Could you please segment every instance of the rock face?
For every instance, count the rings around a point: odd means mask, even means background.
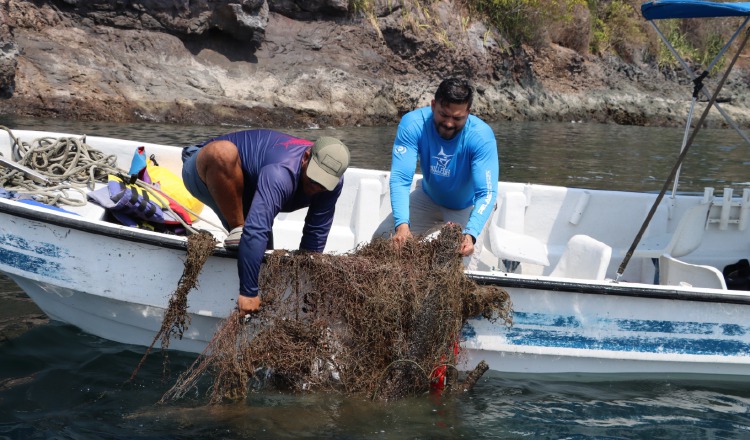
[[[172,122],[186,124],[233,124],[258,127],[303,127],[309,125],[372,125],[396,123],[404,112],[428,104],[440,79],[451,74],[468,76],[478,89],[473,112],[488,120],[577,120],[646,125],[679,125],[684,123],[692,90],[691,82],[667,77],[641,63],[592,56],[554,45],[540,51],[512,48],[484,24],[456,19],[457,8],[452,1],[434,2],[429,10],[402,0],[377,0],[371,15],[354,14],[346,0],[77,0],[39,1],[0,0],[0,114],[87,120]],[[739,72],[728,81],[726,96],[736,96],[722,105],[741,125],[750,123],[746,74]],[[720,125],[718,113],[714,112],[709,124]]]

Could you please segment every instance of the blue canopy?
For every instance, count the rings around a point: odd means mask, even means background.
[[[642,14],[646,20],[669,19],[698,18],[725,17],[736,16],[750,16],[750,2],[717,3],[717,2],[694,0],[656,0],[642,4],[641,9]]]

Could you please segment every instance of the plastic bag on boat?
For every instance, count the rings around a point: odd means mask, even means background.
[[[129,172],[130,177],[131,175],[131,181],[128,183],[134,183],[135,178],[141,178],[143,181],[143,173],[147,166],[147,161],[145,151],[145,147],[141,146],[136,148],[133,158],[131,161],[131,166]],[[149,180],[147,183],[151,183]]]
[[[750,290],[750,262],[746,259],[741,259],[736,263],[728,265],[723,269],[723,273],[728,290]]]
[[[9,190],[4,189],[6,188],[0,187],[0,198],[10,199],[14,199],[18,197],[18,196],[17,192]]]

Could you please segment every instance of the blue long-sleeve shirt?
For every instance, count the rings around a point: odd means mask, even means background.
[[[243,209],[245,220],[238,252],[238,267],[241,295],[254,296],[258,294],[258,279],[260,268],[272,228],[274,219],[279,212],[290,212],[309,206],[299,248],[319,253],[324,250],[333,220],[336,202],[343,186],[343,176],[334,191],[324,191],[309,197],[304,194],[301,183],[301,165],[303,154],[313,143],[309,141],[271,130],[247,130],[220,136],[205,142],[204,145],[214,140],[229,140],[237,146],[244,178]]]
[[[395,227],[409,222],[409,194],[418,159],[423,177],[422,189],[437,205],[456,210],[474,206],[463,232],[477,238],[491,214],[496,201],[499,173],[499,163],[496,140],[492,129],[479,118],[470,114],[463,129],[452,140],[445,140],[437,132],[430,107],[424,107],[410,112],[403,116],[399,124],[393,148],[390,182],[390,194]]]

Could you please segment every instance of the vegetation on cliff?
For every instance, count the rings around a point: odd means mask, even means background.
[[[583,53],[598,55],[615,54],[626,62],[641,61],[653,64],[661,68],[676,68],[677,61],[669,50],[657,40],[658,36],[640,15],[641,0],[458,0],[462,14],[457,18],[465,29],[471,20],[479,20],[494,28],[503,36],[508,47],[519,47],[525,45],[538,49],[553,43]],[[740,18],[725,18],[721,24],[704,20],[664,20],[661,26],[665,36],[683,58],[697,65],[704,66],[714,58],[738,22]],[[431,5],[439,0],[403,0],[403,22],[412,24],[417,28],[428,29],[439,23],[431,18]],[[372,19],[375,9],[376,0],[350,0],[351,9]],[[438,41],[449,41],[443,34],[445,28],[435,27],[434,31]]]

